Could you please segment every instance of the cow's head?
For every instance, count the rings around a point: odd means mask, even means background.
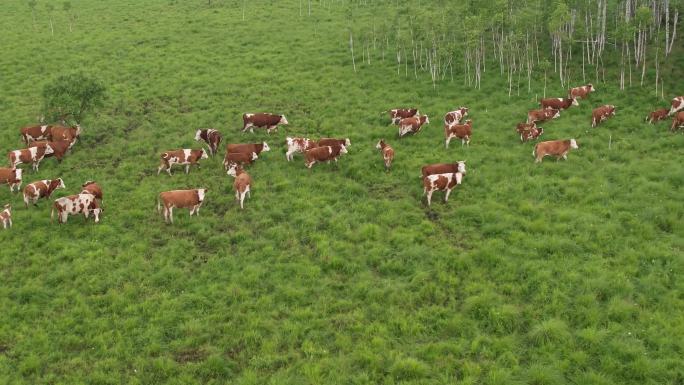
[[[239,167],[237,163],[230,163],[227,172],[227,174],[231,176],[236,177],[237,175],[237,168]]]
[[[11,204],[6,204],[5,206],[4,204],[4,209],[9,212],[11,212]]]
[[[270,148],[266,142],[263,142],[262,144],[263,146],[262,151],[270,151]]]
[[[50,186],[52,190],[58,189],[60,188],[64,189],[65,187],[65,185],[62,179],[63,178],[59,178],[51,181]]]
[[[594,92],[595,90],[594,86],[592,86],[594,85],[590,83],[586,85],[587,91],[590,92]]]
[[[609,105],[609,108],[610,112],[609,110],[610,115],[614,116],[615,114],[615,106],[613,105]]]
[[[575,106],[579,106],[579,104],[576,98],[572,97],[574,98],[570,98],[572,99],[572,105]]]
[[[351,145],[350,139],[349,138],[345,138],[345,146],[348,147]]]
[[[461,172],[456,172],[458,173],[455,173],[456,180],[456,184],[459,185],[460,185],[462,181],[463,175]]]
[[[196,132],[195,139],[196,141],[200,141],[202,138],[202,132],[205,130],[198,129]]]
[[[464,160],[462,161],[458,161],[457,170],[460,173],[465,174],[466,172],[466,161]]]
[[[578,149],[578,145],[575,139],[570,139],[570,144],[571,148],[576,149]]]
[[[76,124],[76,125],[72,127],[72,130],[73,136],[77,138],[80,137],[81,129],[81,128],[80,124]]]
[[[99,206],[95,208],[90,210],[90,213],[92,213],[94,218],[94,222],[97,223],[99,223],[100,219],[100,214],[101,216],[103,209]]]
[[[256,153],[257,152],[252,152],[252,156],[251,160],[255,160],[259,158],[258,157]]]
[[[541,136],[543,134],[544,130],[542,127],[537,127],[536,129],[538,130],[537,137]]]
[[[384,144],[384,139],[381,139],[376,145],[376,149],[382,149],[382,148]]]
[[[54,149],[48,144],[46,144],[44,154],[47,155],[52,154],[54,153]]]
[[[19,181],[23,180],[22,179],[22,174],[23,170],[19,168],[15,168],[15,179]]]
[[[556,118],[560,117],[560,110],[558,110],[552,109],[551,111],[552,113],[555,112],[553,116],[552,115],[552,119],[556,119]]]
[[[424,124],[430,124],[429,119],[427,115],[423,115],[421,118],[421,120],[423,123]]]
[[[202,188],[195,190],[197,191],[198,197],[199,202],[203,202],[203,201],[205,197],[206,193],[209,190],[206,188]]]
[[[90,180],[87,181],[82,184],[82,188],[88,187],[87,186],[95,183],[94,181]]]
[[[289,124],[285,116],[284,115],[280,115],[280,119],[279,124],[286,125],[288,125]]]
[[[208,159],[209,157],[209,156],[206,150],[204,149],[200,149],[200,159]]]
[[[469,119],[467,120],[466,120],[464,124],[467,125],[472,125],[472,121],[473,120]]]
[[[343,145],[341,145],[340,148],[340,154],[347,154],[348,152],[345,146]]]

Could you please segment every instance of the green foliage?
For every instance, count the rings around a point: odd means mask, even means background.
[[[44,87],[43,92],[44,107],[43,108],[44,114],[49,121],[72,119],[80,123],[86,114],[91,112],[96,108],[102,106],[106,97],[106,89],[100,80],[82,72],[77,72],[59,76]]]

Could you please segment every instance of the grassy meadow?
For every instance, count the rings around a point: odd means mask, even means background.
[[[478,91],[464,86],[462,75],[433,87],[428,75],[398,77],[392,56],[352,67],[343,4],[313,2],[311,17],[295,0],[245,2],[228,1],[152,0],[73,1],[72,32],[60,2],[53,13],[54,35],[43,3],[38,3],[35,25],[26,1],[8,0],[1,5],[0,140],[2,152],[22,148],[18,129],[37,120],[44,85],[59,75],[80,69],[101,79],[108,89],[106,106],[84,120],[82,138],[61,164],[46,158],[37,174],[24,167],[24,183],[62,176],[67,188],[56,191],[52,198],[77,193],[84,180],[96,180],[103,186],[105,210],[100,225],[73,216],[62,226],[49,222],[50,199],[26,210],[19,194],[0,188],[0,203],[13,203],[14,228],[0,233],[0,384],[684,384],[684,275],[683,135],[668,133],[669,123],[645,124],[645,114],[684,92],[681,68],[666,68],[665,101],[650,86],[618,91],[617,82],[594,82],[597,92],[544,126],[543,140],[576,138],[580,147],[564,161],[533,164],[533,143],[521,144],[515,128],[542,95],[543,79],[535,78],[531,94],[522,79],[520,91],[509,98],[506,79],[492,65]],[[186,175],[179,166],[172,177],[156,174],[161,151],[198,146],[193,132],[202,126],[221,130],[225,143],[267,141],[271,148],[248,171],[253,178],[252,195],[241,212],[218,156]],[[289,163],[285,160],[285,136],[349,137],[352,145],[337,166],[320,164],[305,170],[301,154]],[[422,199],[420,167],[426,163],[467,160],[468,173],[445,205],[438,191],[429,210]],[[155,206],[159,191],[198,187],[210,189],[199,217],[188,217],[188,210],[175,210],[175,225],[165,225]],[[442,114],[461,105],[469,106],[475,130],[469,149],[454,141],[444,149]],[[417,136],[399,139],[383,110],[415,105],[432,120]],[[291,124],[274,133],[240,133],[242,112],[283,112]],[[616,117],[591,130],[591,109],[604,103],[617,105]],[[376,142],[383,137],[397,150],[393,169],[386,174]],[[550,73],[546,96],[564,96],[566,92]],[[684,58],[680,39],[674,53]]]

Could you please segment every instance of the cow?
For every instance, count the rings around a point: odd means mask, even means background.
[[[679,96],[674,98],[673,98],[671,102],[671,108],[669,112],[670,117],[671,116],[675,114],[675,113],[683,109],[684,109],[684,96]]]
[[[93,194],[100,202],[101,205],[103,201],[103,194],[102,189],[99,184],[94,181],[89,180],[84,183],[83,183],[81,187],[82,189],[81,193],[85,193],[87,192]]]
[[[231,153],[240,152],[250,154],[254,152],[258,155],[261,155],[261,152],[270,151],[270,148],[266,142],[256,143],[234,144],[228,144],[226,147],[226,153]]]
[[[398,125],[401,120],[406,118],[419,117],[420,113],[418,109],[412,108],[405,109],[401,108],[393,109],[388,111],[392,122],[392,124]]]
[[[35,126],[29,126],[21,128],[21,136],[27,147],[33,141],[38,141],[51,139],[52,125],[37,125]]]
[[[469,108],[461,106],[456,110],[449,112],[445,114],[444,121],[445,125],[458,124],[460,124],[461,120],[468,115]]]
[[[579,98],[584,99],[588,97],[588,94],[595,91],[595,89],[591,83],[586,85],[578,87],[575,87],[568,90],[568,98],[570,98],[574,99]]]
[[[395,154],[394,149],[385,142],[384,139],[380,139],[376,146],[376,149],[380,150],[383,158],[386,171],[389,171]]]
[[[8,227],[12,227],[12,221],[11,204],[7,204],[4,206],[4,210],[0,213],[0,221],[2,221],[3,229],[7,229]]]
[[[199,166],[199,161],[202,159],[208,159],[208,153],[203,149],[181,149],[179,150],[172,150],[162,153],[160,157],[161,159],[160,165],[158,169],[158,175],[164,168],[170,176],[171,174],[171,167],[175,164],[185,165],[185,171],[188,175],[190,166],[195,164]]]
[[[286,143],[287,147],[286,158],[289,162],[292,160],[295,153],[302,153],[307,150],[311,149],[318,146],[316,142],[310,139],[301,137],[286,137]]]
[[[78,139],[80,137],[81,129],[80,125],[76,124],[78,125],[70,127],[58,126],[53,126],[51,130],[50,139],[52,141],[56,141],[65,140],[70,141],[72,146]]]
[[[570,139],[568,140],[562,140],[548,141],[537,143],[532,153],[535,158],[535,163],[540,163],[545,156],[555,156],[558,161],[561,158],[567,160],[567,155],[570,149],[579,149],[575,139]]]
[[[541,122],[553,119],[560,117],[560,110],[550,108],[548,109],[530,110],[528,113],[527,123]]]
[[[40,198],[49,198],[56,189],[64,189],[65,185],[61,178],[37,181],[26,185],[23,191],[23,200],[27,209],[30,203],[36,206],[37,202]]]
[[[410,133],[414,134],[419,132],[424,124],[429,124],[429,120],[427,115],[421,115],[423,116],[402,119],[399,123],[399,136],[400,138]]]
[[[273,129],[277,131],[278,125],[288,125],[289,123],[284,115],[279,115],[268,113],[247,113],[243,115],[243,127],[242,131],[245,132],[249,128],[251,133],[253,133],[253,128],[256,127],[260,128],[265,127],[269,135]]]
[[[670,129],[673,133],[676,129],[683,127],[684,125],[684,111],[678,111],[673,118],[672,124]]]
[[[22,181],[22,169],[14,168],[4,168],[0,167],[0,184],[8,184],[11,192],[14,192],[14,188],[17,187],[17,191],[19,191],[21,187]]]
[[[194,214],[199,215],[199,210],[205,198],[208,188],[199,188],[201,189],[179,190],[175,190],[163,192],[159,194],[157,204],[157,211],[160,212],[163,204],[163,214],[166,223],[173,223],[173,208],[190,208],[190,217]]]
[[[241,209],[244,209],[244,200],[246,195],[251,198],[251,177],[244,171],[240,165],[236,164],[232,164],[228,170],[227,174],[234,177],[234,184],[235,194],[236,200],[239,200]]]
[[[523,130],[524,131],[520,132],[520,136],[521,142],[527,142],[527,141],[535,139],[542,135],[544,131],[542,127],[537,127],[535,124],[534,126]]]
[[[351,144],[350,139],[346,138],[321,138],[321,139],[317,141],[317,147],[328,146],[340,145],[346,147],[344,148],[349,148]]]
[[[442,173],[429,175],[423,178],[424,191],[424,195],[427,195],[427,200],[428,208],[431,204],[431,199],[433,192],[437,190],[446,191],[444,201],[447,202],[450,193],[456,186],[461,184],[463,176],[463,174],[459,172],[453,173]]]
[[[611,116],[615,116],[615,106],[611,105],[605,105],[592,110],[592,128],[596,127],[597,125],[606,120]]]
[[[43,146],[47,145],[53,149],[52,153],[46,153],[45,156],[46,158],[54,156],[58,162],[61,162],[65,155],[71,148],[76,141],[64,140],[60,140],[58,141],[37,141],[30,143],[29,147],[39,146]]]
[[[16,150],[10,151],[8,154],[8,158],[10,167],[14,168],[18,165],[23,163],[26,164],[31,163],[34,172],[38,171],[39,165],[45,156],[54,152],[52,148],[48,143],[44,145],[39,145],[30,147],[26,149]]]
[[[651,112],[646,118],[646,121],[652,124],[658,121],[663,120],[667,118],[669,114],[669,110],[665,108],[663,108]]]
[[[52,223],[55,211],[57,212],[58,222],[60,224],[66,223],[69,215],[83,214],[85,219],[87,220],[90,214],[93,214],[95,223],[98,223],[100,219],[100,215],[102,211],[93,194],[81,192],[82,193],[59,198],[54,201],[50,216]]]
[[[469,147],[469,143],[472,135],[472,120],[468,119],[464,124],[457,124],[445,125],[445,145],[447,149],[451,139],[454,138],[459,138],[462,142],[462,147],[465,142]]]
[[[542,109],[547,109],[552,108],[550,109],[564,110],[569,108],[572,106],[577,106],[579,105],[576,98],[547,98],[545,99],[540,99],[540,104]]]
[[[450,173],[460,173],[464,175],[466,174],[466,160],[452,163],[441,163],[426,165],[421,168],[421,177],[424,179],[427,175]]]
[[[236,153],[226,153],[223,163],[225,170],[227,170],[231,164],[242,164],[240,165],[250,164],[259,157],[257,155],[254,151],[251,154],[238,152]]]
[[[199,129],[196,131],[195,140],[198,141],[203,140],[209,147],[209,152],[211,156],[215,155],[222,139],[222,135],[219,131],[214,129],[209,128],[207,129]]]
[[[346,155],[347,151],[344,145],[335,145],[329,146],[316,147],[312,149],[305,151],[305,166],[310,169],[311,169],[314,164],[318,162],[329,162],[334,159],[336,163],[340,155],[345,153]]]

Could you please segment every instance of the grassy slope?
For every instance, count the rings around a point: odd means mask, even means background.
[[[683,136],[667,134],[664,122],[654,127],[642,122],[648,107],[662,102],[638,87],[626,95],[605,84],[585,103],[545,126],[545,139],[576,137],[580,145],[567,162],[532,164],[532,144],[521,145],[512,128],[535,103],[536,94],[508,98],[501,79],[489,74],[479,92],[448,82],[433,90],[427,79],[404,81],[389,62],[351,72],[341,10],[314,10],[315,18],[298,18],[298,2],[258,2],[249,7],[243,23],[240,9],[224,6],[209,8],[190,2],[146,1],[144,5],[89,1],[78,4],[79,18],[71,34],[57,12],[55,38],[50,37],[44,13],[35,32],[25,2],[11,1],[0,16],[4,30],[0,97],[1,151],[19,148],[17,128],[36,119],[43,83],[78,66],[101,77],[111,90],[107,109],[85,122],[84,138],[62,165],[48,159],[37,175],[27,173],[25,181],[62,176],[68,186],[56,196],[74,193],[85,179],[98,180],[106,190],[104,221],[98,227],[73,217],[66,226],[49,225],[47,201],[28,211],[20,207],[20,197],[0,189],[0,199],[15,204],[15,228],[0,233],[0,382],[18,383],[280,383],[470,383],[607,384],[680,383],[684,378],[680,358],[684,347],[682,235]],[[195,127],[217,126],[230,142],[268,140],[273,150],[252,166],[253,196],[242,213],[233,201],[232,180],[223,174],[217,158],[187,175],[154,176],[160,150],[192,146]],[[353,146],[336,171],[325,164],[305,171],[301,157],[287,164],[283,144],[285,135],[350,136]],[[466,159],[470,167],[465,183],[445,206],[437,194],[432,211],[423,207],[418,173],[422,163]],[[199,219],[177,211],[176,226],[165,226],[153,208],[159,190],[205,186],[211,190]],[[471,148],[443,149],[441,114],[457,105],[469,105],[476,124]],[[400,141],[378,112],[399,105],[418,105],[434,122],[420,135]],[[238,133],[242,111],[284,111],[292,125],[275,135]],[[591,105],[618,104],[618,116],[595,130],[588,130]],[[385,136],[397,151],[394,170],[386,175],[374,142]],[[547,92],[562,94],[556,83]]]

